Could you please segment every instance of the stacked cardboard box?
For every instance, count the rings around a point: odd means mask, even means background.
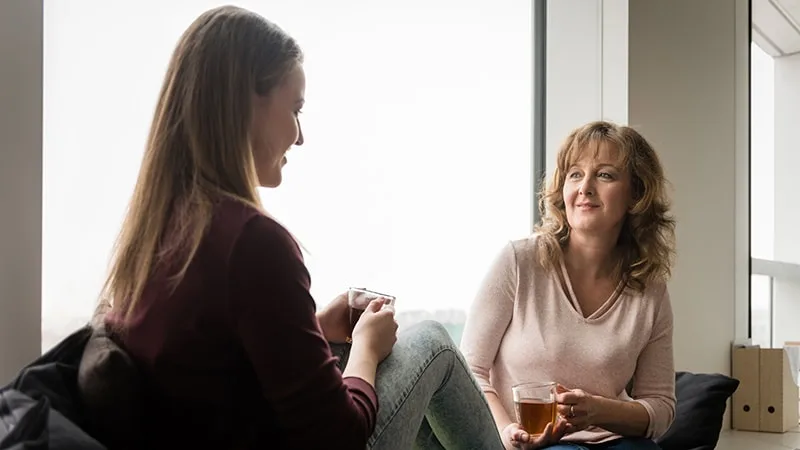
[[[740,430],[782,433],[798,426],[800,414],[800,391],[793,375],[788,353],[784,348],[766,349],[755,346],[734,346],[732,357],[732,376],[741,382],[732,399],[732,428]]]

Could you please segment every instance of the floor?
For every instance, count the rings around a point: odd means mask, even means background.
[[[731,430],[726,430],[721,433],[719,442],[716,448],[722,450],[800,450],[800,426],[783,434],[747,432]]]

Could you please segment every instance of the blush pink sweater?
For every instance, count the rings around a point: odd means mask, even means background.
[[[521,383],[539,381],[554,381],[572,389],[580,388],[588,393],[614,399],[640,402],[649,414],[647,437],[656,438],[665,432],[673,420],[675,409],[673,348],[672,343],[673,319],[670,300],[665,283],[650,285],[641,293],[626,288],[616,299],[612,297],[593,314],[585,318],[573,292],[565,267],[560,265],[566,284],[566,293],[556,272],[545,270],[537,261],[536,236],[507,243],[493,263],[472,306],[464,331],[461,346],[466,359],[484,392],[497,394],[511,421],[516,421],[511,386]],[[564,441],[593,443],[620,437],[602,428],[591,427],[564,437]],[[632,396],[626,394],[625,387],[633,379]]]

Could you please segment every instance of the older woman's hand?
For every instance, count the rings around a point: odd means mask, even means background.
[[[539,435],[534,436],[522,429],[518,423],[511,423],[501,432],[504,445],[507,449],[536,450],[541,449],[551,445],[557,444],[564,435],[572,431],[570,427],[563,418],[557,417],[555,423],[548,423],[543,433]]]
[[[570,424],[573,431],[577,431],[582,430],[594,424],[598,409],[597,401],[595,396],[591,395],[580,389],[568,389],[558,384],[557,391],[556,400],[558,404],[558,413]]]

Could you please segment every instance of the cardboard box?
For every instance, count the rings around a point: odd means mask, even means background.
[[[738,347],[733,349],[732,360],[732,377],[740,381],[739,386],[732,396],[732,428],[740,430],[753,431],[760,431],[759,418],[760,406],[759,402],[760,394],[759,388],[760,384],[760,349],[756,347]]]
[[[732,376],[740,381],[739,387],[732,397],[732,428],[740,430],[782,433],[798,426],[800,405],[800,391],[793,378],[787,353],[783,348],[773,349],[746,347],[734,347],[732,357]]]

